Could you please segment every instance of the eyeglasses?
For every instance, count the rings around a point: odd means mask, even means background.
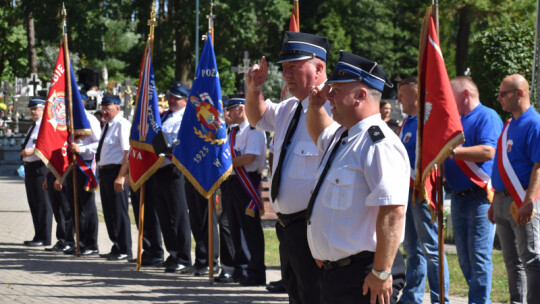
[[[517,91],[519,89],[510,89],[512,90],[500,91],[499,91],[498,95],[500,98],[504,98],[508,93]]]

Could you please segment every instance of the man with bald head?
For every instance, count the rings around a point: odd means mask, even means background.
[[[517,73],[504,78],[500,85],[498,100],[501,104],[503,110],[513,114],[504,127],[497,146],[495,165],[492,174],[492,183],[495,190],[495,197],[493,203],[488,212],[489,220],[497,225],[496,231],[500,241],[506,267],[511,303],[525,303],[525,294],[527,303],[538,303],[540,296],[540,241],[539,232],[540,222],[538,193],[540,188],[540,150],[538,146],[540,141],[540,116],[531,105],[529,95],[529,85],[525,78]]]
[[[494,234],[494,225],[490,223],[485,214],[489,208],[492,197],[490,186],[490,179],[498,137],[502,129],[502,122],[497,113],[493,110],[481,104],[477,86],[471,78],[464,76],[460,76],[451,80],[451,84],[466,139],[464,144],[454,149],[449,157],[445,162],[445,178],[450,188],[452,197],[451,212],[456,246],[460,267],[469,286],[469,303],[490,303],[490,297],[492,274],[492,264],[491,259]]]

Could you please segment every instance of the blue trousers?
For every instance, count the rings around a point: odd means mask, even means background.
[[[491,261],[495,228],[488,220],[487,214],[490,204],[487,198],[485,190],[475,186],[475,191],[464,196],[456,192],[452,192],[452,198],[451,213],[454,231],[454,235],[459,263],[463,274],[469,286],[469,291],[468,296],[470,304],[491,303],[490,298],[492,279],[492,271],[493,265]]]
[[[409,192],[409,202],[406,215],[405,238],[403,245],[404,250],[407,254],[406,277],[406,283],[401,296],[399,303],[422,303],[424,294],[426,275],[428,280],[430,289],[430,297],[432,303],[439,303],[439,266],[438,243],[438,227],[437,222],[431,223],[431,216],[425,201],[416,203],[413,207],[412,198],[412,189]],[[445,303],[449,303],[448,297],[449,283],[449,277],[446,257],[444,255]]]

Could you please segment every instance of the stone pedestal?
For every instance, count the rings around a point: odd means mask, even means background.
[[[25,138],[23,134],[10,134],[8,135],[0,135],[0,176],[10,176],[17,175],[16,171],[19,166],[23,164],[21,157],[20,158],[21,145]]]

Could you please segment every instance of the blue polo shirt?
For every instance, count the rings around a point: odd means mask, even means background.
[[[476,108],[466,115],[461,117],[461,122],[464,130],[465,140],[463,147],[469,147],[479,145],[485,145],[490,146],[496,149],[497,141],[503,127],[503,123],[497,113],[492,109],[479,104]],[[445,167],[444,172],[447,183],[453,191],[460,191],[468,189],[476,185],[466,176],[453,159],[447,158],[445,161]],[[494,160],[483,162],[475,162],[489,177],[492,171]]]
[[[507,156],[522,186],[528,185],[530,181],[530,174],[535,163],[540,162],[540,116],[532,106],[519,117],[513,120],[509,123],[507,135],[507,143],[501,143],[507,145],[508,149]],[[499,173],[497,161],[495,161],[494,169],[492,173],[492,185],[495,190],[506,190]],[[501,151],[497,151],[494,159],[497,160],[498,155]]]
[[[416,151],[417,125],[417,115],[407,118],[404,123],[400,137],[401,141],[405,147],[409,157],[410,165],[413,171],[415,167]]]

